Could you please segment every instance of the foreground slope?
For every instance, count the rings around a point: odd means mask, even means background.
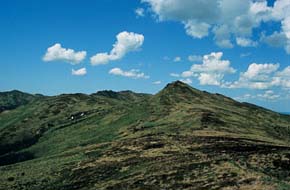
[[[103,91],[91,95],[79,94],[66,94],[58,96],[41,98],[12,110],[0,113],[0,189],[52,189],[194,189],[290,189],[290,173],[290,117],[273,112],[250,104],[237,102],[220,94],[212,94],[197,90],[181,82],[177,81],[168,85],[156,95],[138,94],[128,91],[119,92]]]

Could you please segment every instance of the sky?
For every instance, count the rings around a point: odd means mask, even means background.
[[[265,0],[111,0],[41,0],[1,0],[0,5],[0,91],[7,91],[15,89],[31,93],[39,93],[47,95],[55,95],[65,93],[93,93],[100,90],[109,89],[117,91],[129,90],[154,94],[161,90],[167,83],[178,80],[185,82],[195,88],[215,93],[220,93],[240,101],[253,103],[280,112],[290,112],[290,0],[269,1]]]

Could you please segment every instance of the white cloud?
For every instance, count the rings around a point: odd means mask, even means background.
[[[204,73],[200,73],[199,77],[198,78],[200,82],[201,85],[214,85],[218,86],[221,85],[221,80],[223,79],[223,75],[221,74],[216,74]]]
[[[290,1],[288,0],[276,0],[273,7],[268,9],[267,12],[269,14],[266,14],[268,20],[273,20],[281,23],[281,27],[280,31],[276,31],[270,35],[266,36],[262,35],[262,41],[270,45],[275,47],[279,47],[284,46],[285,51],[289,54],[290,54]]]
[[[241,101],[243,101],[253,99],[257,99],[267,101],[275,101],[280,98],[281,98],[281,95],[280,94],[276,94],[273,90],[267,90],[262,93],[260,93],[256,95],[249,94],[245,94],[241,96],[234,98],[235,99]]]
[[[113,61],[118,60],[124,57],[127,53],[138,50],[143,44],[144,40],[144,35],[131,32],[127,32],[125,31],[120,33],[116,36],[117,40],[113,46],[113,48],[110,53],[99,53],[94,56],[91,57],[91,65],[107,64],[109,61]]]
[[[183,24],[187,34],[195,38],[203,38],[209,35],[211,30],[214,35],[214,39],[217,45],[227,48],[232,48],[233,44],[232,40],[236,38],[237,45],[245,47],[258,45],[252,38],[252,33],[254,29],[259,28],[262,22],[280,22],[281,26],[281,32],[287,36],[287,44],[284,49],[290,54],[290,0],[276,0],[273,7],[267,5],[267,0],[209,0],[205,1],[197,0],[199,1],[187,0],[141,0],[141,2],[148,4],[158,21],[165,21],[172,20],[177,21]]]
[[[290,4],[289,0],[279,0],[275,1],[273,9],[271,9],[271,16],[278,20],[284,19],[290,15],[289,8],[290,10]]]
[[[46,53],[43,58],[43,61],[47,62],[54,61],[62,61],[67,62],[73,64],[77,64],[84,60],[86,56],[86,51],[82,51],[76,52],[72,49],[66,49],[61,46],[61,44],[57,43],[56,44],[48,48]]]
[[[192,62],[201,62],[203,58],[201,57],[203,56],[197,55],[189,55],[188,58],[189,61]]]
[[[282,71],[277,73],[277,75],[282,77],[289,78],[290,80],[290,66],[287,67],[283,70]]]
[[[260,41],[265,43],[271,46],[276,47],[283,47],[287,45],[287,38],[285,34],[280,32],[276,32],[276,30],[274,33],[268,36],[265,36],[263,33],[260,39]]]
[[[185,78],[187,79],[181,79],[179,80],[187,84],[192,84],[192,80],[189,78]]]
[[[257,97],[262,99],[271,100],[276,100],[281,97],[279,96],[281,95],[275,94],[272,90],[268,90],[266,91],[262,94],[258,94]]]
[[[233,98],[239,101],[243,101],[255,98],[256,96],[249,94],[244,94],[244,95],[237,97]]]
[[[258,45],[258,43],[254,41],[253,41],[250,39],[241,37],[237,37],[236,40],[236,42],[239,46],[244,47],[254,47]]]
[[[158,85],[162,83],[161,81],[154,81],[153,83],[154,85]]]
[[[181,57],[177,56],[178,57],[175,57],[173,61],[176,62],[180,62],[182,60]]]
[[[290,16],[286,18],[282,21],[282,27],[283,31],[285,34],[287,38],[287,42],[285,46],[285,49],[288,54],[290,54]],[[290,6],[290,1],[289,3],[289,8]],[[290,11],[290,8],[287,10]]]
[[[234,82],[228,87],[233,88],[243,88],[262,89],[268,89],[273,86],[275,85],[275,81],[272,80],[272,75],[278,70],[279,66],[279,64],[261,64],[254,63],[250,64],[247,71],[243,73],[240,74],[240,76],[239,80]]]
[[[186,23],[185,21],[185,27],[184,25],[187,34],[190,36],[195,37],[193,38],[198,38],[200,39],[206,36],[208,36],[208,31],[210,27],[210,25],[206,23],[202,22],[191,21],[187,21]]]
[[[207,22],[213,20],[218,16],[218,12],[215,8],[218,6],[218,2],[214,0],[203,1],[181,0],[166,0],[168,1],[160,0],[142,0],[142,2],[148,3],[151,7],[153,11],[158,17],[159,20],[178,20],[176,21],[192,20],[197,19],[207,21]],[[193,9],[197,11],[192,11]],[[205,15],[208,13],[207,17]]]
[[[164,55],[163,60],[168,61],[171,59],[167,56],[165,56]]]
[[[146,79],[150,78],[149,76],[144,74],[145,73],[138,71],[140,70],[132,69],[128,71],[123,71],[122,69],[118,68],[114,68],[109,71],[109,74],[121,76],[135,79],[139,79],[141,78]]]
[[[239,97],[234,98],[240,101],[243,101],[253,99],[258,99],[266,101],[275,101],[280,98],[281,98],[281,95],[277,94],[275,94],[275,92],[271,90],[267,90],[262,93],[260,93],[256,95],[249,94],[245,94]]]
[[[279,64],[263,64],[251,63],[253,64],[249,65],[248,70],[244,73],[242,74],[245,78],[256,81],[265,81],[263,80],[267,79],[267,74],[270,74],[274,72],[279,68]]]
[[[233,48],[233,44],[230,39],[231,34],[230,33],[230,28],[226,25],[222,25],[220,26],[216,26],[213,28],[213,32],[215,36],[215,40],[217,45],[224,48]]]
[[[236,81],[223,87],[236,88],[241,88],[262,89],[269,89],[276,86],[277,87],[279,86],[285,88],[290,88],[290,67],[286,67],[283,71],[278,71],[279,67],[279,64],[261,64],[253,63],[251,64],[250,64],[247,71],[241,73],[239,79]]]
[[[170,76],[173,77],[180,77],[180,75],[176,73],[170,73]]]
[[[290,66],[287,67],[279,71],[280,63],[270,63],[260,64],[254,63],[250,64],[245,72],[241,72],[238,80],[234,81],[225,81],[223,77],[227,74],[233,74],[237,71],[230,66],[230,60],[222,60],[223,52],[214,52],[203,56],[202,64],[193,64],[189,70],[185,71],[180,74],[175,73],[171,73],[170,76],[176,77],[191,78],[198,78],[200,85],[212,85],[219,86],[223,88],[242,88],[255,89],[266,90],[270,89],[274,87],[281,87],[286,90],[290,90]]]
[[[145,16],[144,12],[145,12],[143,8],[138,8],[136,9],[135,10],[135,14],[139,17],[144,17]]]
[[[190,70],[189,71],[185,71],[181,73],[181,77],[185,78],[194,76],[194,72]],[[179,78],[179,75],[178,76]]]
[[[95,55],[90,58],[90,61],[92,65],[95,65],[106,64],[110,61],[113,60],[111,55],[110,55],[107,53],[99,53]]]
[[[87,73],[87,72],[86,68],[82,68],[77,70],[72,69],[72,75],[81,76],[88,74]]]
[[[249,52],[245,53],[241,53],[240,56],[241,57],[247,57],[253,55]]]
[[[283,70],[276,73],[274,77],[274,79],[276,82],[277,83],[282,87],[289,90],[290,88],[290,66],[287,67]]]
[[[235,73],[235,68],[234,70],[231,66],[230,68],[230,61],[228,60],[222,60],[223,53],[221,52],[212,52],[211,54],[205,55],[203,57],[203,63],[201,64],[196,64],[192,65],[191,70],[191,71],[196,72],[200,72],[217,73],[225,74],[228,73]]]
[[[223,77],[227,74],[233,74],[237,71],[229,65],[232,63],[228,60],[222,60],[223,52],[213,52],[203,56],[202,63],[200,64],[193,64],[189,70],[185,71],[180,74],[174,73],[170,73],[170,76],[175,77],[182,77],[188,79],[194,78],[198,79],[201,85],[212,85],[219,86],[223,88],[244,88],[248,89],[269,90],[274,87],[280,87],[284,90],[290,90],[290,65],[282,70],[279,70],[281,64],[277,63],[266,63],[262,64],[254,63],[250,64],[245,72],[240,72],[239,78],[235,81],[225,81]],[[271,99],[270,95],[268,99]],[[262,96],[260,94],[260,99]]]
[[[205,55],[203,57],[202,64],[193,64],[189,70],[182,73],[181,76],[185,78],[192,77],[197,77],[201,85],[221,85],[222,79],[223,79],[225,74],[232,74],[236,72],[236,70],[231,67],[230,66],[230,61],[228,60],[222,60],[223,53],[221,52],[212,52],[211,54]]]

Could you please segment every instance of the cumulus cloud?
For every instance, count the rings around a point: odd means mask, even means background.
[[[255,98],[256,96],[249,94],[244,94],[244,95],[233,98],[239,101],[243,101]]]
[[[153,83],[154,85],[158,85],[162,83],[161,81],[154,81]]]
[[[77,64],[81,62],[85,59],[87,53],[85,52],[87,51],[80,51],[76,52],[75,50],[71,49],[66,49],[62,47],[60,43],[56,43],[56,44],[48,48],[43,58],[43,61],[47,62],[54,61],[62,61],[67,62],[73,64]]]
[[[247,57],[253,55],[249,52],[245,52],[247,53],[242,53],[241,52],[240,57]]]
[[[275,94],[274,91],[270,90],[265,91],[263,94],[258,94],[257,97],[262,99],[271,100],[276,100],[281,97],[280,96],[279,94]]]
[[[192,80],[189,78],[185,78],[187,79],[181,79],[179,80],[187,84],[192,84]]]
[[[276,47],[283,47],[287,45],[287,38],[285,34],[280,32],[275,31],[273,34],[267,36],[263,34],[262,35],[260,39],[260,41],[265,43],[271,46]]]
[[[277,84],[279,84],[282,88],[289,89],[290,89],[290,66],[287,67],[283,70],[276,73],[273,79],[274,80],[275,80]]]
[[[197,55],[189,55],[188,58],[189,61],[192,62],[201,62],[203,58],[201,57],[203,56]]]
[[[138,8],[136,9],[135,10],[135,14],[139,17],[144,17],[145,16],[144,12],[145,12],[143,8]]]
[[[109,74],[114,75],[126,77],[135,79],[139,79],[141,78],[146,79],[151,78],[147,75],[146,75],[142,72],[139,71],[141,70],[134,69],[128,70],[130,71],[125,71],[119,68],[114,68],[109,71]]]
[[[181,73],[181,77],[187,78],[188,77],[192,77],[193,76],[198,77],[198,75],[195,75],[190,69],[189,71],[185,71]],[[180,76],[178,75],[177,75],[178,77]]]
[[[282,70],[278,70],[280,65],[278,63],[276,64],[268,63],[270,64],[261,64],[254,63],[250,64],[246,72],[241,72],[238,80],[228,84],[223,87],[234,88],[241,88],[262,89],[269,89],[273,87],[280,87],[284,89],[290,89],[290,66],[287,67]]]
[[[274,72],[279,68],[279,64],[260,64],[254,63],[250,65],[249,64],[248,70],[246,72],[241,75],[244,75],[242,76],[251,80],[258,81],[265,81],[263,80],[267,79],[267,74],[270,74]]]
[[[201,85],[214,85],[219,86],[221,83],[222,78],[223,80],[223,74],[216,74],[204,73],[200,73],[199,77],[198,78],[200,82]]]
[[[282,97],[281,96],[280,94],[276,94],[275,92],[271,90],[267,90],[262,93],[260,93],[256,95],[249,94],[245,94],[241,96],[235,98],[236,100],[243,101],[253,99],[257,99],[269,101],[275,101]]]
[[[174,58],[173,61],[176,62],[180,62],[182,60],[181,57],[178,56]]]
[[[250,64],[246,72],[241,72],[239,80],[234,82],[228,87],[233,88],[242,88],[263,89],[268,89],[276,85],[278,85],[278,81],[274,79],[274,75],[278,69],[279,68],[279,64],[261,64],[253,63],[251,64]]]
[[[170,73],[170,76],[173,77],[180,77],[180,75],[176,73]]]
[[[193,64],[190,69],[183,72],[179,74],[177,73],[170,73],[170,76],[175,77],[182,77],[190,83],[191,79],[195,78],[199,80],[200,85],[210,85],[219,86],[223,88],[240,88],[262,90],[266,90],[268,91],[275,87],[279,87],[286,91],[290,90],[290,66],[280,70],[280,63],[250,63],[246,71],[239,73],[239,78],[234,81],[227,81],[224,79],[225,75],[237,73],[235,69],[231,67],[231,62],[228,60],[222,60],[223,52],[213,52],[203,56],[201,64]],[[260,94],[259,98],[260,98],[268,96],[268,99],[274,99],[276,95],[270,96],[269,92],[264,95]]]
[[[165,55],[162,59],[166,61],[169,61],[170,59],[170,57],[166,56]]]
[[[236,40],[236,42],[239,46],[244,47],[254,47],[258,45],[258,43],[254,41],[251,41],[253,40],[247,38],[237,37]]]
[[[231,62],[228,60],[222,60],[223,52],[213,52],[203,56],[201,64],[193,64],[190,69],[185,71],[180,74],[176,73],[170,73],[170,76],[175,77],[182,77],[188,79],[195,78],[199,80],[200,85],[210,85],[219,86],[223,88],[242,88],[251,89],[268,90],[274,87],[280,87],[283,89],[290,90],[290,65],[282,70],[279,70],[281,64],[277,63],[263,63],[265,64],[252,63],[248,66],[247,70],[243,72],[240,72],[239,77],[236,81],[228,81],[224,80],[225,75],[237,73],[235,69],[231,67]]]
[[[201,64],[196,64],[192,65],[191,70],[191,71],[196,72],[204,72],[225,73],[235,73],[235,68],[234,70],[231,66],[230,68],[230,61],[228,60],[222,60],[223,53],[221,52],[213,52],[211,53],[203,56],[203,63]]]
[[[92,66],[93,65],[107,64],[109,61],[113,61],[118,60],[124,57],[127,53],[138,50],[143,44],[144,40],[144,35],[131,32],[129,32],[125,31],[120,33],[116,36],[117,40],[113,46],[113,49],[109,52],[111,53],[99,53],[95,55],[90,58]]]
[[[236,72],[236,70],[230,66],[230,61],[228,60],[222,60],[223,53],[221,52],[212,52],[211,54],[205,55],[203,57],[202,64],[193,64],[190,69],[191,70],[185,71],[180,75],[185,78],[192,77],[194,77],[198,79],[201,85],[221,85],[225,74],[232,74]]]
[[[253,29],[259,28],[262,22],[279,22],[281,25],[281,31],[287,38],[287,42],[284,49],[290,54],[290,0],[276,0],[273,6],[268,6],[267,0],[209,0],[205,1],[181,0],[140,0],[149,6],[158,21],[166,21],[171,20],[183,23],[186,33],[194,38],[203,38],[207,36],[212,32],[217,45],[222,47],[229,48],[233,48],[233,39],[236,39],[237,45],[245,47],[255,46],[258,44],[252,38]]]
[[[87,72],[86,68],[82,68],[77,70],[72,69],[72,75],[81,76],[88,74],[87,73]]]
[[[208,36],[208,31],[210,27],[210,25],[206,23],[202,22],[190,21],[188,21],[183,24],[185,24],[184,28],[185,26],[186,33],[190,36],[201,39],[202,38],[206,36]]]

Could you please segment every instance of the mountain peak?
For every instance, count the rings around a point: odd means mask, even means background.
[[[189,85],[179,80],[172,82],[167,84],[165,88],[170,87],[189,87]]]
[[[162,104],[166,104],[168,105],[173,104],[179,102],[189,102],[197,98],[201,98],[203,93],[203,92],[196,89],[187,84],[180,81],[174,81],[174,82],[167,84],[164,89],[163,89],[158,93],[154,96],[157,100],[162,102]]]
[[[175,93],[181,94],[179,93],[183,94],[187,94],[190,93],[190,94],[194,93],[198,93],[202,92],[198,90],[185,83],[181,81],[177,80],[178,81],[175,81],[166,85],[166,87],[160,92],[167,92],[173,94],[177,94]]]

